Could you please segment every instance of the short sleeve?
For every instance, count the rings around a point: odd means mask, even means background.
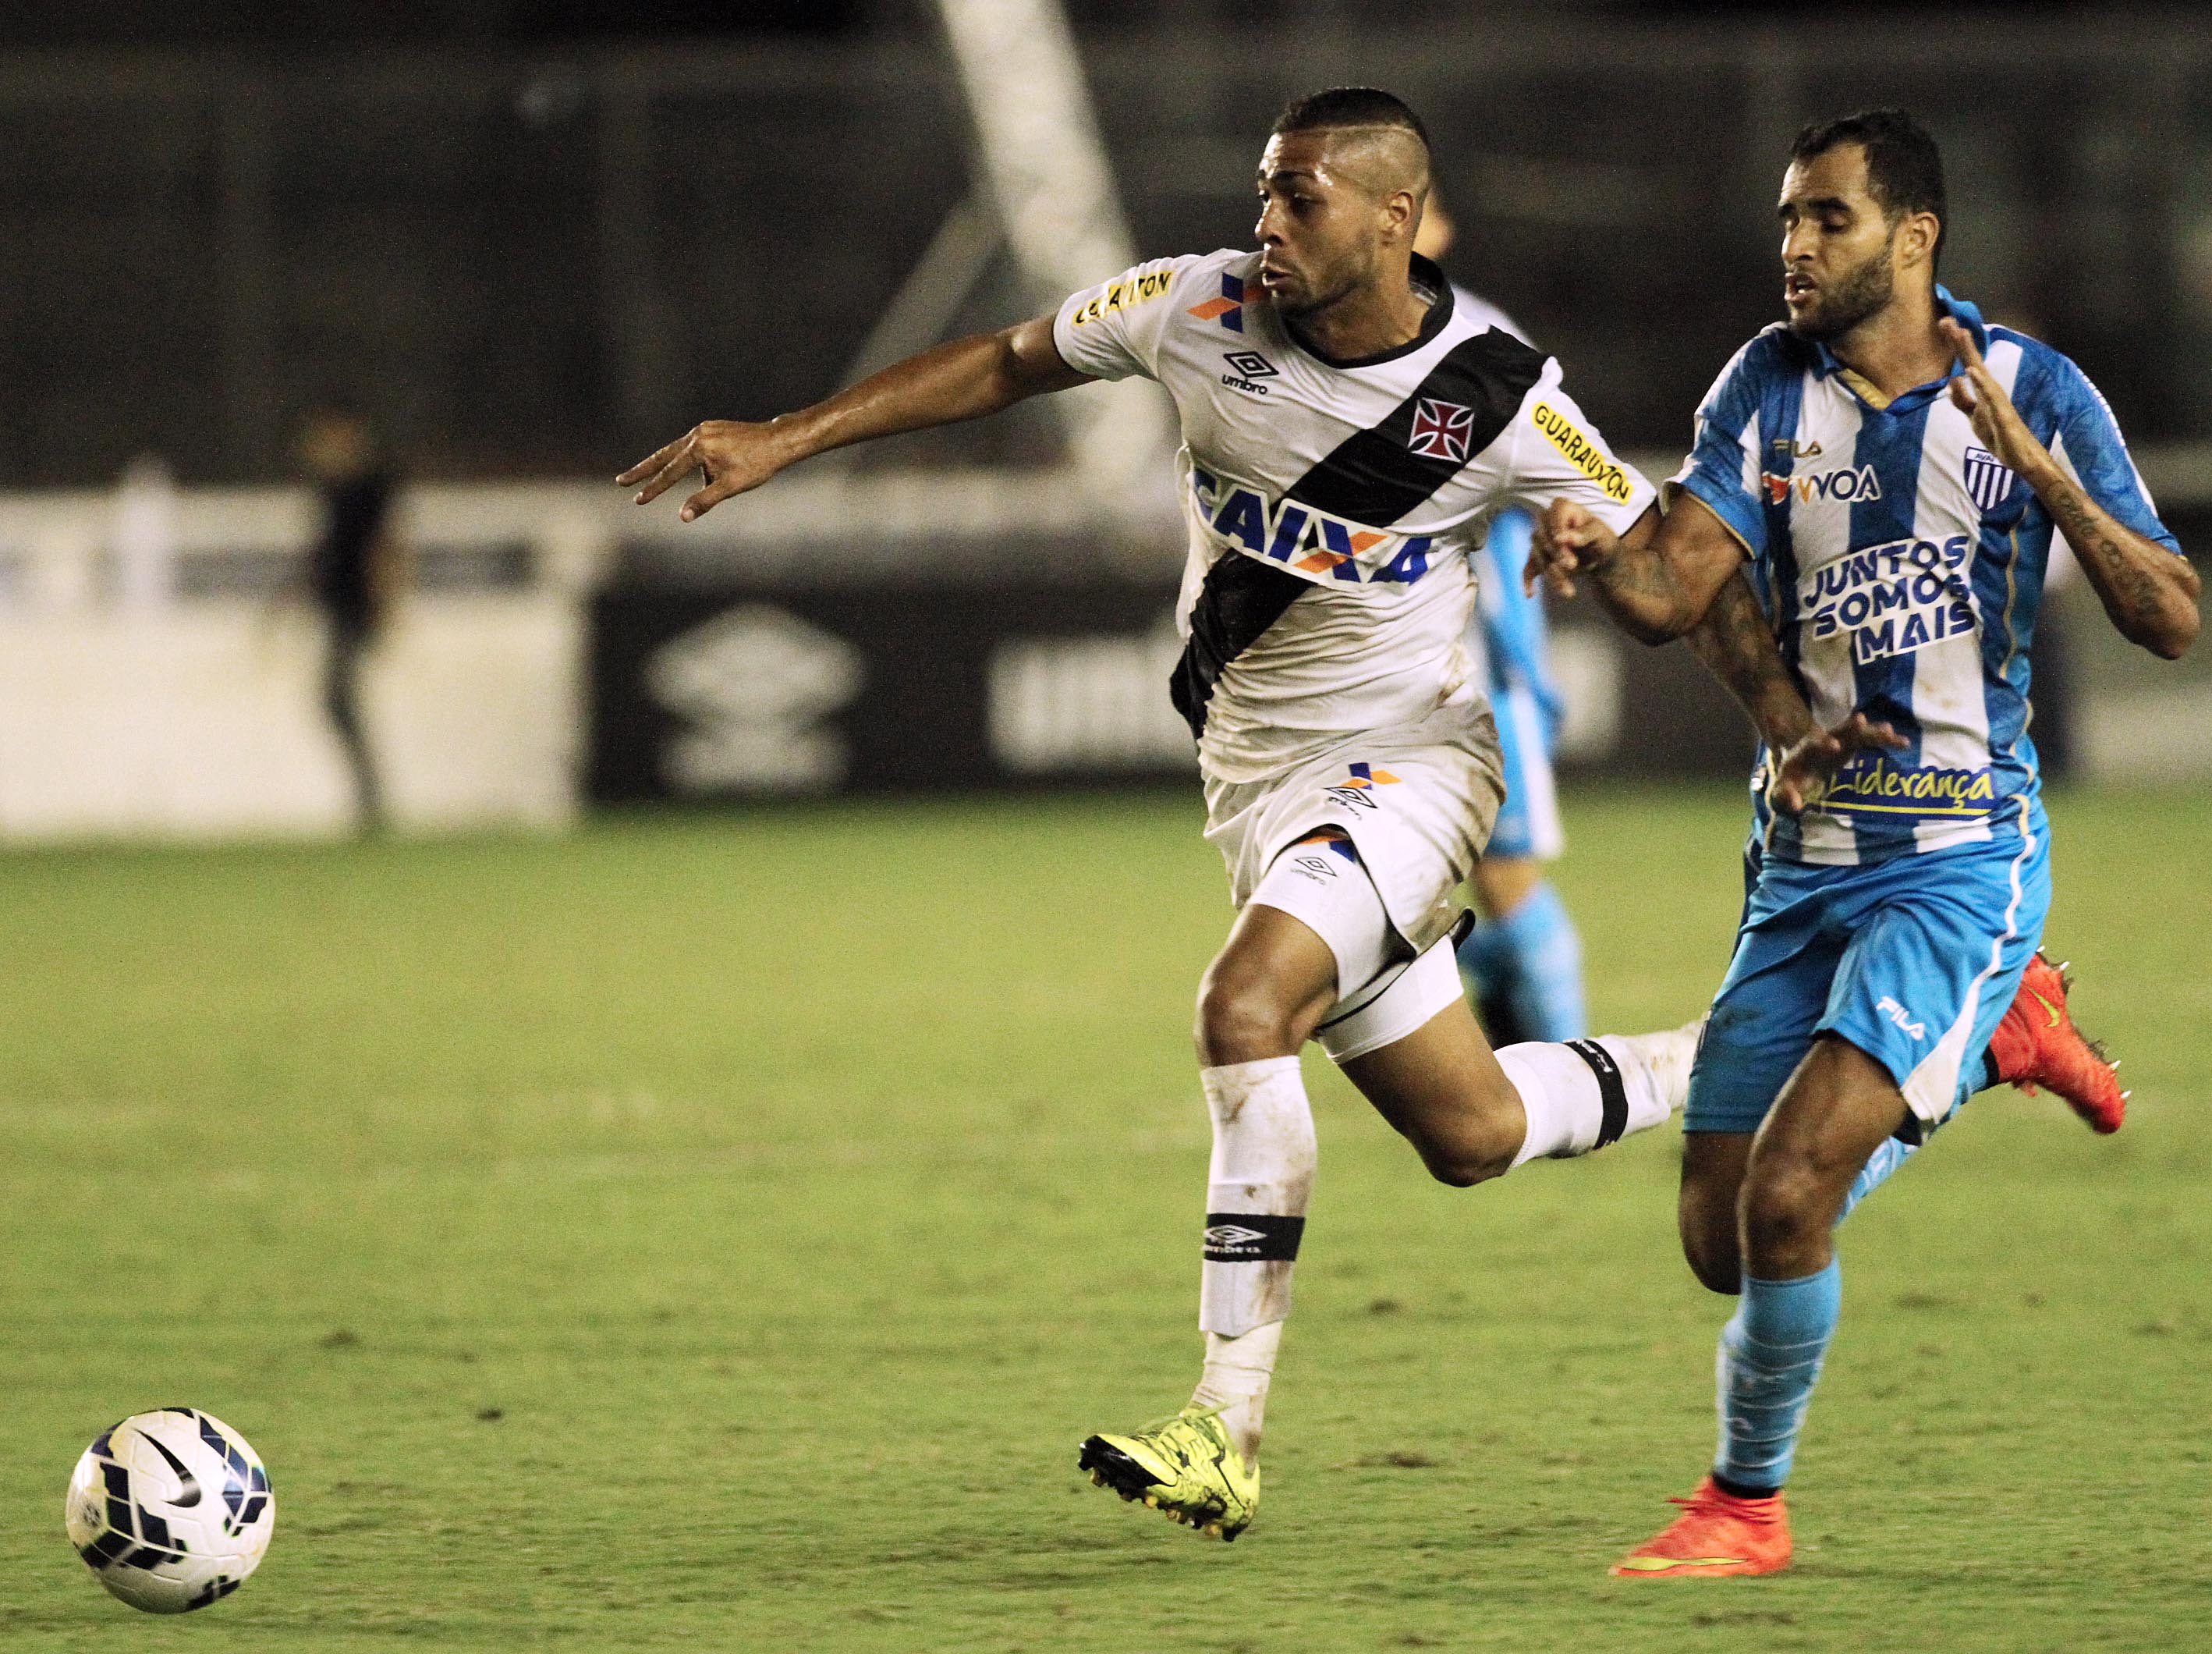
[[[1094,378],[1114,380],[1136,374],[1157,380],[1158,351],[1172,307],[1169,296],[1179,278],[1201,261],[1194,256],[1143,263],[1105,283],[1073,295],[1060,305],[1054,320],[1053,337],[1058,352],[1067,366]]]
[[[2179,541],[2158,518],[2154,502],[2134,465],[2113,414],[2101,394],[2075,364],[2062,357],[2057,366],[2058,425],[2051,448],[2054,460],[2102,508],[2124,526],[2179,553]]]
[[[1664,486],[1669,507],[1681,493],[1688,494],[1710,508],[1754,556],[1766,550],[1766,526],[1760,479],[1759,390],[1751,357],[1753,345],[1747,345],[1723,370],[1699,405],[1694,422],[1693,446],[1682,467]]]
[[[1537,385],[1528,392],[1516,413],[1506,494],[1539,515],[1554,499],[1567,498],[1586,507],[1616,533],[1626,531],[1656,501],[1656,491],[1645,477],[1613,455],[1597,430],[1563,388],[1557,360],[1547,360]]]

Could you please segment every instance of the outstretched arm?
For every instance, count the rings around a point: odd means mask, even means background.
[[[1900,748],[1907,744],[1890,727],[1855,713],[1833,729],[1820,728],[1784,662],[1765,614],[1743,574],[1738,570],[1723,587],[1702,620],[1686,635],[1687,643],[1744,708],[1768,748],[1771,767],[1767,796],[1771,806],[1793,816],[1821,798],[1835,774],[1850,757],[1863,751]]]
[[[890,435],[966,421],[1003,410],[1029,397],[1084,384],[1090,378],[1064,362],[1053,340],[1053,318],[1047,314],[1000,331],[951,342],[894,365],[820,403],[765,423],[708,420],[617,477],[618,485],[642,484],[635,502],[647,504],[696,469],[706,484],[684,502],[679,517],[688,523],[728,497],[757,487],[791,465],[829,450]]]
[[[1693,496],[1686,496],[1662,519],[1654,509],[1617,536],[1591,511],[1567,499],[1554,500],[1535,527],[1529,569],[1532,580],[1539,572],[1563,597],[1575,593],[1577,575],[1589,577],[1601,603],[1623,629],[1644,642],[1656,645],[1685,635],[1698,624],[1743,560],[1743,547],[1713,511]]]
[[[2001,461],[2027,481],[2065,537],[2116,629],[2127,638],[2164,659],[2177,659],[2191,646],[2199,628],[2200,579],[2187,560],[2118,521],[2069,476],[2026,425],[2001,383],[1990,373],[1968,330],[1947,319],[1941,325],[1966,371],[1951,384],[1953,403],[1969,415],[1976,435]]]

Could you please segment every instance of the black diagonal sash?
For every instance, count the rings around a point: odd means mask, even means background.
[[[1287,491],[1283,498],[1375,527],[1394,523],[1425,502],[1498,436],[1542,373],[1545,355],[1498,329],[1460,341],[1382,421],[1346,439]],[[1170,678],[1170,700],[1196,737],[1202,734],[1211,697],[1227,666],[1252,646],[1311,583],[1274,563],[1239,552],[1229,552],[1211,569],[1190,615],[1190,636]],[[1424,400],[1470,408],[1474,417],[1462,458],[1417,453],[1407,444]]]

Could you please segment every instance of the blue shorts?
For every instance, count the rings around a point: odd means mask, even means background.
[[[1884,1065],[1907,1098],[1911,1137],[1942,1122],[1980,1084],[1982,1058],[2040,938],[2051,897],[2047,827],[2038,808],[2024,836],[1960,845],[1851,867],[1763,860],[1747,899],[1735,955],[1715,1002],[1692,1077],[1683,1126],[1686,1132],[1754,1132],[1817,1035],[1832,1031]]]
[[[1504,798],[1483,854],[1489,857],[1555,860],[1565,845],[1551,764],[1545,747],[1542,710],[1534,692],[1519,684],[1501,690],[1494,684],[1490,694],[1500,745]]]

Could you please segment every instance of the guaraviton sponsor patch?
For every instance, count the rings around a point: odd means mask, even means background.
[[[1531,412],[1534,424],[1570,462],[1600,486],[1608,498],[1625,504],[1631,497],[1633,488],[1624,468],[1605,453],[1574,423],[1547,402],[1538,402]]]

